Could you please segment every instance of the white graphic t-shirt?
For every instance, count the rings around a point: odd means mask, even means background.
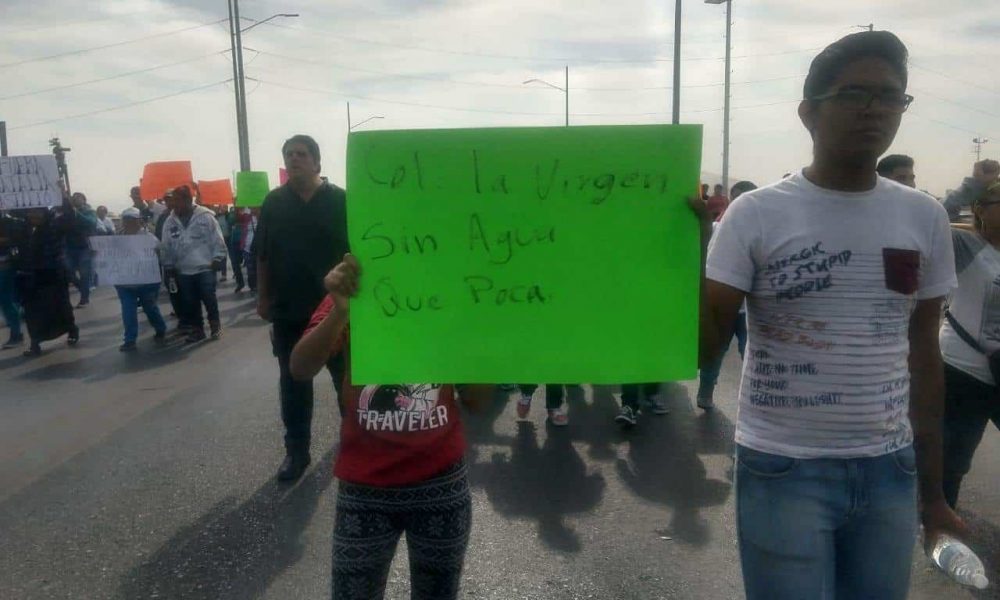
[[[950,312],[962,328],[977,340],[981,348],[991,353],[1000,350],[1000,252],[976,234],[967,231],[953,230],[953,237],[959,286],[950,300]],[[986,355],[974,349],[957,335],[945,319],[940,334],[940,343],[945,362],[987,384],[995,385]]]
[[[799,173],[780,182],[742,195],[729,207],[710,243],[706,277],[748,292],[749,341],[741,385],[736,443],[760,451],[798,458],[881,456],[913,443],[908,414],[909,401],[908,340],[909,320],[918,300],[946,296],[956,285],[953,249],[947,213],[936,199],[881,177],[870,192],[848,193],[819,188]]]

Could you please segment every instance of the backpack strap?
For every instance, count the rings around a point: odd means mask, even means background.
[[[957,321],[950,312],[949,310],[945,310],[945,316],[952,328],[961,339],[979,353],[986,354],[984,350],[980,345]]]

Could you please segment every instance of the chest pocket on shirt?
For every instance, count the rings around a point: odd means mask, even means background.
[[[883,261],[885,285],[887,289],[905,295],[912,295],[918,290],[920,279],[920,252],[916,250],[889,248],[883,248]]]

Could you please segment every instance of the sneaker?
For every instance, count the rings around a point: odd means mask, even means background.
[[[532,399],[532,395],[521,394],[517,404],[517,415],[519,419],[526,419],[529,415]]]
[[[714,399],[712,395],[704,395],[706,396],[699,395],[697,398],[697,406],[702,409],[706,411],[712,410],[714,407]]]
[[[220,322],[216,321],[214,322],[210,322],[210,336],[212,340],[217,340],[221,338],[222,334],[222,327]]]
[[[237,285],[234,291],[234,293],[238,294],[242,292],[245,286],[243,285]]]
[[[80,332],[78,327],[74,327],[69,333],[67,339],[67,344],[71,346],[75,346],[79,342],[80,336]]]
[[[666,403],[661,400],[657,395],[653,397],[649,398],[648,402],[652,413],[658,415],[662,415],[669,414],[670,410]]]
[[[626,427],[631,427],[637,425],[637,418],[635,410],[629,406],[623,406],[615,419],[615,422]]]
[[[89,300],[87,301],[81,300],[76,306],[76,308],[83,308],[88,306],[89,304]]]
[[[561,407],[560,409],[548,409],[548,422],[554,426],[562,427],[568,425],[568,416]]]
[[[23,352],[23,356],[28,357],[35,357],[41,355],[41,348],[39,344],[32,344],[29,349]]]
[[[10,349],[15,348],[20,346],[24,344],[24,339],[23,334],[19,336],[11,336],[7,342],[3,344],[2,349]]]
[[[119,348],[119,352],[131,352],[137,349],[135,341],[127,341],[122,344]]]
[[[222,275],[220,279],[222,281],[227,281],[228,279],[227,275]]]
[[[153,338],[155,343],[164,343],[166,340],[166,330],[156,332]]]
[[[190,344],[197,343],[202,341],[206,339],[206,335],[204,329],[196,328],[191,330],[185,339],[185,343]]]

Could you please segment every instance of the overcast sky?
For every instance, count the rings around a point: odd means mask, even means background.
[[[354,122],[381,115],[360,127],[384,129],[492,126],[562,125],[564,94],[541,85],[520,85],[525,79],[540,78],[562,86],[564,64],[570,67],[570,121],[574,125],[670,122],[674,2],[642,0],[241,0],[242,16],[260,20],[278,12],[300,13],[300,18],[276,20],[249,31],[244,38],[252,166],[276,177],[282,141],[293,133],[311,133],[322,145],[324,172],[343,185],[348,99]],[[7,120],[11,154],[48,153],[47,139],[58,135],[72,150],[69,157],[71,183],[97,204],[122,208],[146,161],[192,159],[197,179],[227,178],[239,167],[228,30],[226,0],[0,0],[0,120]],[[810,60],[824,46],[866,24],[896,32],[911,50],[910,91],[916,98],[892,150],[916,157],[918,186],[939,195],[972,172],[974,136],[993,138],[984,155],[1000,155],[1000,80],[995,62],[1000,53],[1000,4],[994,0],[836,0],[734,0],[731,176],[766,183],[809,162],[810,143],[794,112]],[[684,7],[682,122],[705,124],[703,170],[721,173],[725,7],[687,0]]]

